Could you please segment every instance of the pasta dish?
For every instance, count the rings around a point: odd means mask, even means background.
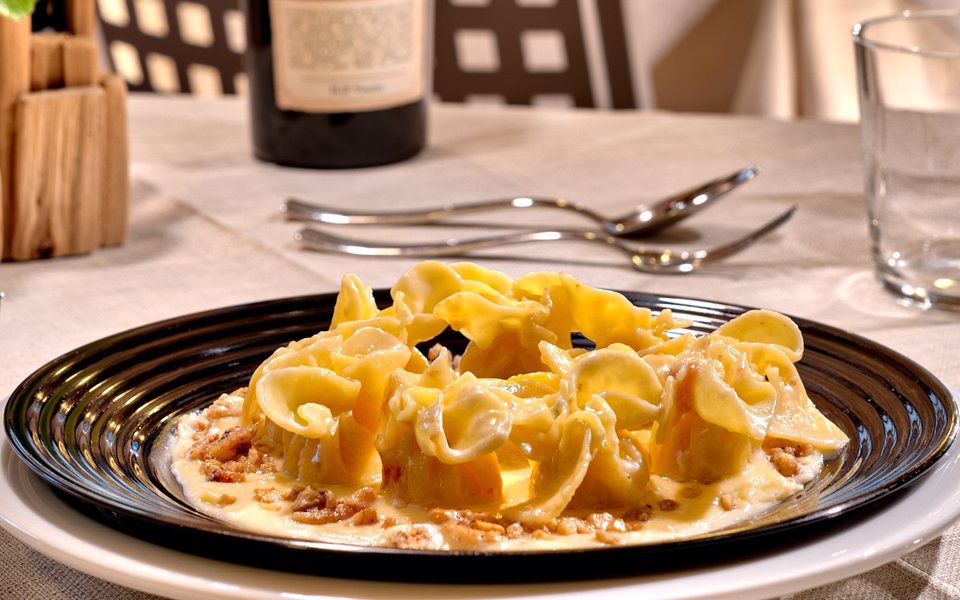
[[[391,304],[380,309],[370,288],[352,274],[344,277],[328,329],[279,348],[252,373],[248,385],[179,420],[169,441],[173,470],[189,502],[200,511],[241,528],[270,535],[329,542],[429,550],[491,549],[504,551],[660,542],[721,529],[754,517],[804,488],[848,442],[846,435],[819,411],[807,394],[794,364],[804,355],[801,331],[788,317],[768,310],[750,310],[705,335],[682,331],[691,324],[665,310],[658,313],[634,305],[621,294],[591,287],[566,274],[538,271],[514,279],[476,264],[424,261],[403,274],[391,289]],[[452,331],[464,337],[462,353],[435,342]]]

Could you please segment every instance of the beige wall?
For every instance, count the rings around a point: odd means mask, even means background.
[[[674,110],[760,114],[780,118],[809,118],[850,121],[858,119],[854,56],[851,29],[857,21],[910,8],[960,6],[960,2],[925,0],[623,0],[638,95],[642,98],[644,107]]]

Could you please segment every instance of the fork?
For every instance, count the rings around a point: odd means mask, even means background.
[[[579,203],[559,198],[520,197],[448,204],[416,210],[384,212],[345,211],[293,198],[287,199],[281,207],[287,218],[331,224],[363,224],[408,225],[432,223],[445,220],[452,216],[473,214],[496,210],[541,208],[565,210],[594,221],[605,234],[620,237],[638,237],[650,235],[705,208],[717,199],[756,177],[759,171],[758,167],[750,166],[648,204],[642,204],[621,215],[609,218]]]
[[[521,232],[465,239],[448,239],[445,243],[391,245],[346,238],[311,228],[303,228],[294,238],[307,249],[362,256],[418,256],[422,257],[455,256],[474,250],[514,244],[568,240],[601,244],[616,249],[628,257],[633,268],[644,273],[689,273],[708,263],[712,263],[743,250],[790,219],[797,209],[797,205],[791,208],[755,230],[737,239],[715,247],[693,250],[675,250],[671,249],[633,246],[616,237],[602,232],[565,229]]]

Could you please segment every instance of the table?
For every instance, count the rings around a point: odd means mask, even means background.
[[[271,298],[337,290],[342,273],[355,272],[371,286],[388,286],[416,259],[369,259],[301,251],[292,239],[299,225],[284,220],[277,209],[284,197],[297,196],[339,206],[404,208],[506,195],[557,195],[581,201],[610,214],[751,164],[760,165],[762,175],[725,200],[661,236],[662,241],[700,245],[730,237],[796,204],[800,208],[791,222],[747,251],[692,275],[648,275],[631,270],[617,253],[581,244],[513,247],[509,258],[501,251],[473,259],[514,276],[533,270],[564,270],[595,286],[673,294],[769,308],[846,329],[883,343],[924,365],[953,389],[960,389],[960,361],[956,360],[960,315],[901,307],[875,283],[870,268],[858,130],[850,125],[657,112],[613,112],[437,105],[432,108],[430,148],[413,161],[374,169],[339,171],[294,170],[256,162],[251,155],[245,103],[241,100],[134,96],[130,104],[133,198],[129,242],[87,256],[0,265],[0,289],[7,295],[0,309],[0,397],[6,397],[20,381],[45,362],[84,343],[138,325],[201,310]],[[791,596],[800,599],[855,597],[888,598],[960,598],[960,522],[940,538],[891,563],[858,576]],[[7,598],[153,598],[62,565],[32,550],[5,531],[0,533],[0,596]],[[400,241],[478,231],[461,228],[381,230],[367,227],[350,233],[375,240],[387,234]],[[514,226],[532,224],[545,216],[531,213],[512,219]],[[569,220],[553,215],[551,224],[565,224]]]

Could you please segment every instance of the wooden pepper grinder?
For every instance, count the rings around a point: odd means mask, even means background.
[[[100,74],[95,37],[95,0],[69,0],[62,6],[68,31],[30,34],[30,18],[14,21],[0,17],[0,127],[0,154],[4,190],[2,238],[4,260],[22,260],[88,253],[103,245],[115,245],[125,242],[129,207],[129,166],[126,117],[126,85],[116,74]]]

